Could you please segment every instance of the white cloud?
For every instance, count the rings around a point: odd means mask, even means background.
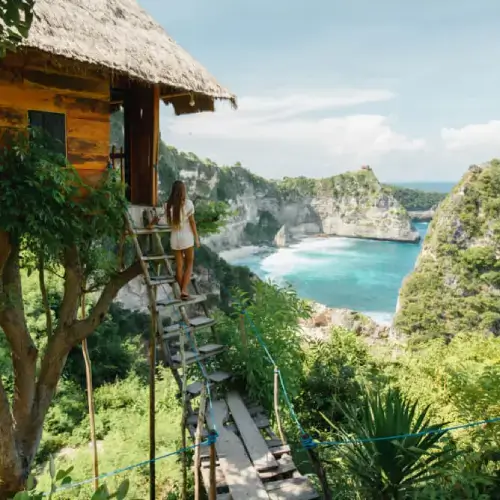
[[[267,176],[283,176],[282,171],[270,172],[268,168],[270,152],[279,149],[282,159],[274,164],[296,164],[301,160],[304,169],[303,174],[312,174],[304,170],[312,160],[315,164],[322,163],[328,171],[320,174],[318,170],[314,175],[331,175],[331,163],[344,165],[343,170],[375,161],[381,156],[394,151],[412,151],[424,149],[426,142],[422,139],[413,139],[394,131],[388,118],[379,114],[338,114],[341,109],[352,106],[386,101],[394,97],[391,92],[384,90],[337,89],[337,90],[311,92],[306,95],[301,93],[288,93],[272,97],[249,96],[240,98],[238,110],[221,109],[214,113],[185,116],[167,120],[165,137],[173,144],[181,143],[185,147],[188,135],[194,147],[202,142],[213,141],[209,151],[193,149],[195,153],[203,155],[210,154],[215,160],[232,163],[240,159],[253,170]],[[236,143],[238,147],[237,157],[230,158],[228,153],[234,154]],[[297,154],[303,155],[301,159],[297,158]]]
[[[441,131],[441,137],[447,150],[459,150],[482,147],[493,147],[497,152],[500,148],[500,120],[492,120],[486,123],[470,124],[460,128],[443,128]]]

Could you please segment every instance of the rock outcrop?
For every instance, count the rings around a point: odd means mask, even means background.
[[[418,222],[430,222],[433,218],[437,209],[437,205],[427,210],[422,210],[408,211],[409,217],[410,215],[411,220]]]
[[[353,332],[362,337],[370,344],[388,338],[390,326],[380,324],[363,314],[352,310],[341,308],[329,308],[321,304],[314,303],[312,314],[310,318],[301,322],[301,327],[304,335],[321,340],[328,338],[332,327],[340,327]]]
[[[276,235],[274,239],[274,244],[278,247],[285,247],[289,245],[292,241],[290,234],[286,225],[283,225],[280,229]]]
[[[392,330],[397,335],[410,336],[416,341],[438,336],[447,338],[459,333],[478,333],[499,335],[500,328],[500,161],[494,160],[488,164],[471,167],[454,189],[440,205],[431,223],[413,272],[404,281],[399,295],[398,306]]]
[[[217,251],[244,245],[272,244],[277,233],[285,224],[291,238],[298,238],[321,234],[329,235],[414,242],[419,241],[419,234],[414,229],[405,208],[396,200],[389,188],[382,186],[371,169],[366,168],[324,179],[286,179],[280,182],[266,180],[251,173],[238,164],[232,167],[219,167],[209,160],[201,160],[192,153],[186,154],[161,144],[159,169],[160,187],[168,188],[176,177],[181,179],[188,185],[189,197],[228,202],[235,215],[221,233],[207,238],[204,242]]]

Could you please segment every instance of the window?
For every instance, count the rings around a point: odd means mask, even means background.
[[[28,111],[29,126],[34,127],[38,127],[42,129],[55,140],[57,151],[65,156],[66,156],[66,127],[65,114],[39,111]]]

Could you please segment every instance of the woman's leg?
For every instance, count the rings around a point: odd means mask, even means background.
[[[183,250],[176,250],[174,251],[176,263],[176,280],[179,285],[182,291],[182,282],[184,271],[184,261]]]
[[[184,250],[185,267],[184,272],[182,279],[181,292],[182,295],[188,295],[188,286],[190,282],[193,269],[194,257],[194,247],[191,247]]]

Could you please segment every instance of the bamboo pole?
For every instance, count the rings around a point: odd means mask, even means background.
[[[200,469],[201,463],[201,453],[200,446],[205,417],[206,395],[206,381],[202,386],[200,397],[200,401],[197,425],[195,439],[195,453],[194,462],[195,484],[195,500],[201,500],[202,496],[202,490]]]
[[[88,347],[87,339],[82,340],[82,349],[85,366],[86,378],[86,382],[90,428],[91,439],[93,451],[93,458],[94,490],[97,490],[99,486],[98,481],[99,470],[98,463],[98,453],[95,426],[95,413],[93,395],[93,385],[91,363]],[[81,319],[86,318],[85,303],[85,294],[82,294],[81,299]]]
[[[187,399],[186,395],[187,393],[186,389],[187,385],[187,371],[185,353],[185,344],[186,334],[184,329],[184,325],[181,325],[180,340],[180,348],[182,371],[182,415],[181,424],[182,446],[183,450],[182,455],[182,500],[187,500],[187,455],[185,449],[187,445],[186,433],[187,415]]]
[[[279,370],[277,366],[275,366],[274,373],[274,411],[277,425],[281,441],[284,446],[286,442],[284,433],[282,427],[279,411]]]
[[[149,348],[149,359],[150,363],[149,370],[149,417],[150,451],[149,455],[150,463],[150,500],[156,500],[156,470],[155,466],[156,450],[155,416],[156,400],[155,396],[156,384],[156,340],[157,328],[156,293],[156,289],[152,288],[151,292],[153,301],[151,305],[151,326]]]
[[[209,500],[216,500],[216,459],[215,438],[216,430],[210,430],[211,437],[210,444],[210,483]]]

